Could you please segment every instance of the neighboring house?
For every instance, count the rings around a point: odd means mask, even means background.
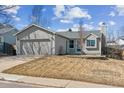
[[[17,54],[20,55],[37,55],[50,54],[48,55],[57,54],[81,54],[80,41],[80,32],[74,32],[70,30],[66,32],[54,32],[39,26],[33,24],[25,28],[21,31],[16,34],[16,40]],[[106,44],[105,40],[106,26],[104,25],[101,30],[91,31],[87,31],[83,32],[83,33],[82,37],[84,42],[83,45],[83,52],[86,54],[92,54],[99,55],[103,54]]]
[[[120,36],[122,37],[119,37],[116,41],[117,44],[120,45],[124,45],[124,36]]]
[[[124,36],[119,37],[116,41],[117,45],[122,49],[124,49]]]
[[[116,41],[107,41],[107,46],[117,45]]]
[[[14,49],[13,50],[13,45],[15,45],[16,41],[16,39],[14,35],[16,32],[17,34],[17,28],[16,30],[13,26],[4,24],[0,24],[0,54],[6,54],[13,55]]]

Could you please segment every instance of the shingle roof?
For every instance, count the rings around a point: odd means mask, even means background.
[[[80,32],[79,31],[75,32],[77,31],[67,31],[65,32],[56,32],[56,34],[58,34],[68,38],[74,38],[72,39],[79,38],[80,38]],[[83,35],[83,39],[84,38],[90,34],[91,34],[91,33],[96,35],[96,36],[100,37],[101,34],[99,30],[94,30],[92,31],[87,31],[83,32],[82,37]]]
[[[120,38],[120,39],[124,40],[124,36],[122,36],[118,38]]]
[[[16,29],[15,28],[9,25],[0,24],[0,35],[4,34],[12,30],[12,29]]]

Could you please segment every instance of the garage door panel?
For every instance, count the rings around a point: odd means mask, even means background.
[[[26,55],[38,55],[51,54],[51,50],[50,52],[51,48],[51,43],[47,41],[46,42],[42,41],[37,41],[39,42],[35,41],[30,40],[32,41],[23,41],[25,40],[21,41],[21,51],[22,49],[21,54]]]

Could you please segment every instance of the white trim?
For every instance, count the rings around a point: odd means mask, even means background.
[[[85,38],[90,37],[88,36],[93,35],[97,37],[95,38],[100,38],[98,36],[92,33],[88,34],[88,35],[83,38]]]
[[[76,43],[76,45],[75,49],[76,53],[81,53],[81,51],[77,51],[77,45],[77,41],[81,39],[77,39],[74,41],[76,41],[75,45]]]
[[[86,39],[86,43],[84,44],[86,44],[86,48],[96,48],[97,46],[97,40],[95,39]],[[95,46],[87,46],[87,40],[95,40]]]
[[[97,48],[97,38],[99,37],[93,34],[91,34],[89,35],[95,37],[93,38],[88,38],[89,36],[85,39],[85,48]],[[95,46],[87,46],[87,40],[95,40]]]

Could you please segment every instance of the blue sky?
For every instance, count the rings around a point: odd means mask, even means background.
[[[41,7],[43,7],[42,14],[43,18],[47,18],[50,24],[45,27],[48,28],[54,31],[65,31],[69,29],[70,28],[75,31],[78,30],[78,24],[80,19],[84,20],[83,21],[83,25],[85,29],[86,30],[99,29],[100,26],[102,22],[105,22],[107,25],[108,29],[108,33],[115,34],[113,35],[117,36],[117,32],[119,31],[122,26],[124,26],[124,6],[105,5],[104,6],[102,5],[82,5],[78,6],[74,5],[68,6],[60,5],[62,6],[50,5],[45,5]],[[18,6],[18,8],[12,9],[16,12],[15,15],[15,25],[18,29],[22,29],[26,26],[31,23],[32,16],[31,18],[32,9],[34,6],[29,5],[25,5],[23,6]],[[10,12],[12,12],[11,10]]]

